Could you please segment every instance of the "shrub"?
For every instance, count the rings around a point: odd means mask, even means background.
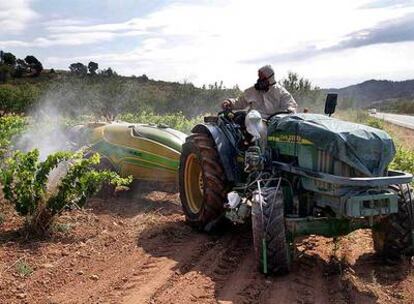
[[[38,87],[30,84],[24,84],[19,86],[9,85],[0,85],[0,110],[6,112],[24,112],[30,108],[38,99],[40,95],[40,91]]]
[[[33,269],[27,262],[23,260],[19,260],[15,265],[17,273],[21,276],[23,277],[27,277],[31,275],[33,273]]]
[[[48,231],[55,217],[69,204],[75,204],[82,207],[88,198],[100,190],[104,183],[109,183],[118,187],[123,187],[131,182],[131,178],[120,178],[117,173],[108,171],[98,171],[94,169],[100,163],[100,158],[97,153],[88,158],[84,158],[84,153],[58,152],[48,156],[45,161],[40,162],[38,149],[26,153],[17,151],[5,161],[0,170],[0,180],[6,200],[13,204],[19,214],[26,217],[29,232],[42,235]],[[52,170],[58,167],[66,173],[51,187],[51,182],[48,178]]]
[[[10,144],[10,139],[14,136],[18,134],[26,127],[27,121],[25,117],[19,115],[10,114],[0,117],[0,159],[7,150]]]
[[[384,122],[381,120],[374,118],[368,118],[366,122],[367,125],[371,127],[383,130],[384,128]]]
[[[135,114],[130,113],[119,115],[118,119],[133,123],[163,124],[165,124],[172,128],[179,130],[186,133],[190,133],[192,128],[198,123],[202,121],[202,115],[200,115],[190,119],[186,118],[183,113],[179,112],[175,113],[171,113],[162,115],[156,114],[152,112],[143,111]]]
[[[390,166],[391,169],[394,169],[399,170],[413,174],[414,174],[414,151],[406,149],[400,146],[397,147],[396,155],[393,161]]]

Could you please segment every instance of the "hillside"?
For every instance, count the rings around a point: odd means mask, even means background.
[[[379,80],[369,80],[358,84],[338,89],[333,88],[329,89],[324,89],[325,92],[339,93],[339,101],[350,105],[355,103],[358,107],[363,108],[371,106],[374,103],[378,105],[383,101],[391,99],[395,101],[410,100],[414,100],[414,80],[399,81]]]
[[[78,76],[64,71],[43,71],[39,77],[13,79],[0,86],[0,110],[15,112],[26,112],[40,103],[46,103],[55,107],[60,112],[77,116],[86,113],[95,113],[101,115],[116,115],[120,113],[148,111],[161,114],[181,112],[190,117],[206,112],[217,111],[219,102],[225,98],[240,95],[238,87],[230,89],[226,88],[220,83],[216,83],[199,88],[190,83],[182,83],[153,80],[144,75],[136,77],[93,75]]]

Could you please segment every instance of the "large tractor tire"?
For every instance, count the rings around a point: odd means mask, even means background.
[[[220,161],[218,153],[212,138],[206,134],[201,133],[197,133],[188,137],[183,147],[180,160],[179,179],[180,196],[182,207],[186,217],[187,222],[192,226],[200,230],[209,231],[217,227],[224,213],[224,207],[226,191],[226,181],[224,171]]]
[[[407,185],[403,185],[402,188],[394,186],[390,189],[399,195],[399,209],[398,213],[390,215],[379,222],[373,230],[372,235],[373,233],[374,248],[377,254],[386,258],[397,259],[404,255],[413,253],[412,217],[411,213],[412,211],[411,200],[414,200],[414,196],[413,189]]]
[[[290,272],[292,258],[291,251],[286,232],[284,212],[284,196],[281,188],[276,192],[276,187],[262,188],[262,208],[258,199],[253,199],[252,212],[252,224],[253,240],[256,260],[258,265],[259,271],[269,274],[284,274]]]

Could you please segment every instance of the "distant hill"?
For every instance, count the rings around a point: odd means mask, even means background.
[[[339,102],[353,103],[356,107],[365,108],[374,104],[376,105],[380,104],[384,101],[412,100],[414,103],[414,80],[399,81],[379,80],[369,80],[361,83],[338,89],[333,88],[322,90],[325,92],[339,93]]]

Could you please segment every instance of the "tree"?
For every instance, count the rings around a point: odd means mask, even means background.
[[[84,76],[87,75],[88,68],[83,64],[78,62],[79,63],[73,63],[69,66],[70,72],[80,76]]]
[[[288,72],[288,76],[280,81],[281,85],[289,91],[295,99],[298,104],[300,108],[309,107],[314,111],[319,111],[322,109],[322,105],[317,101],[321,102],[322,101],[320,92],[321,94],[319,87],[313,86],[310,80],[304,78],[293,72]]]
[[[15,55],[11,54],[13,53],[7,52],[9,53],[3,53],[3,63],[8,65],[12,67],[14,67],[16,63],[16,59]]]
[[[89,73],[92,75],[96,75],[96,71],[97,71],[99,67],[98,68],[98,63],[92,62],[93,61],[89,62],[88,67]]]
[[[308,93],[312,90],[312,86],[310,81],[309,80],[299,76],[297,73],[292,72],[288,72],[288,77],[282,80],[282,85],[293,95],[300,93],[298,94],[304,94]]]
[[[116,76],[118,74],[110,67],[107,69],[102,70],[100,74],[103,76],[112,77],[112,76]]]
[[[8,65],[4,64],[1,64],[0,67],[0,83],[6,83],[8,78],[9,78],[12,72],[12,68]]]
[[[26,73],[27,73],[29,68],[27,63],[23,60],[21,59],[17,59],[13,75],[16,78],[20,78]]]
[[[30,70],[30,72],[34,77],[39,76],[41,72],[43,69],[43,67],[41,63],[37,58],[32,55],[29,55],[25,57],[25,61],[28,66]]]

